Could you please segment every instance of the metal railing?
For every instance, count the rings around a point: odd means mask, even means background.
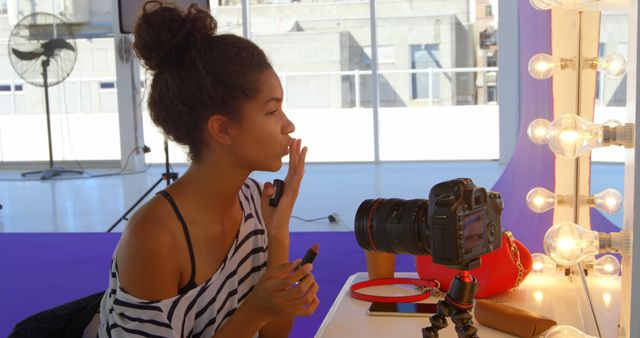
[[[433,90],[434,86],[434,76],[438,74],[471,73],[480,73],[497,72],[499,67],[468,67],[466,68],[437,68],[415,69],[405,69],[379,70],[378,74],[382,75],[389,74],[427,74],[428,94],[426,99],[429,103],[429,105],[433,105],[435,101]],[[368,75],[372,75],[372,70],[361,70],[357,69],[352,71],[306,72],[278,72],[285,94],[284,108],[288,107],[286,91],[287,85],[287,78],[295,76],[325,76],[329,75],[346,76],[354,76],[355,98],[355,108],[361,108],[361,97],[360,88],[361,76]]]
[[[76,113],[83,113],[87,112],[85,101],[89,100],[88,106],[93,108],[97,95],[116,91],[116,89],[100,89],[99,84],[105,82],[115,83],[115,77],[77,77],[66,79],[62,86],[66,84],[75,84],[75,98],[78,108]],[[427,74],[427,97],[424,98],[429,106],[433,106],[439,98],[434,95],[434,78],[440,74],[471,73],[483,73],[498,72],[498,67],[468,67],[466,68],[443,68],[409,69],[378,70],[380,75],[391,74]],[[363,76],[372,76],[371,70],[356,70],[346,71],[289,72],[285,71],[278,72],[284,92],[285,100],[283,104],[285,109],[289,107],[287,91],[287,81],[294,77],[333,76],[352,76],[354,85],[354,108],[362,108],[361,82]],[[9,78],[11,79],[0,80],[0,84],[11,85],[11,91],[0,92],[0,96],[11,96],[11,114],[18,114],[17,98],[24,97],[24,87],[22,91],[16,91],[16,86],[26,84],[22,79]],[[596,98],[601,106],[605,105],[605,85],[607,77],[599,73],[598,80],[598,90]],[[60,98],[61,104],[71,95],[63,88],[64,97]],[[87,83],[91,89],[89,96],[82,95]],[[58,95],[59,89],[51,89],[50,96]],[[484,86],[477,86],[474,81],[473,88],[481,88]],[[59,111],[64,111],[61,106]],[[143,77],[141,81],[146,81]],[[141,105],[146,108],[145,104]]]
[[[90,112],[91,109],[84,109],[85,104],[85,100],[89,100],[89,107],[93,107],[93,102],[97,100],[95,96],[101,92],[111,92],[115,93],[116,89],[100,89],[100,83],[110,82],[115,83],[116,77],[79,77],[75,78],[66,78],[63,83],[49,89],[50,98],[57,97],[60,107],[51,107],[60,111],[64,111],[67,109],[64,106],[69,95],[73,95],[77,101],[78,110],[74,113],[83,113]],[[0,80],[0,84],[10,85],[11,90],[6,92],[0,92],[0,97],[5,96],[11,96],[11,114],[18,114],[17,99],[25,96],[25,80],[12,78],[5,80]],[[89,84],[89,88],[93,89],[95,84],[95,90],[91,90],[89,96],[81,95],[85,84]],[[76,84],[75,95],[69,93],[65,87],[70,84]],[[21,91],[16,90],[16,86],[23,86]],[[62,88],[63,95],[59,95],[60,89]],[[113,113],[117,112],[116,109]]]

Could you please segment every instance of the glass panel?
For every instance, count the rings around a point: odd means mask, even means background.
[[[373,124],[371,104],[371,79],[369,3],[364,1],[258,1],[253,0],[251,4],[251,37],[266,53],[279,76],[285,93],[284,111],[296,125],[295,137],[300,137],[309,148],[308,161],[318,162],[372,161],[374,157],[373,144]],[[394,48],[384,50],[384,57],[394,60]],[[240,8],[224,7],[219,9],[232,10],[236,17],[240,17]]]
[[[608,77],[604,72],[598,72],[597,77],[595,96],[596,101],[594,119],[594,123],[602,123],[608,120],[614,119],[624,123],[629,121],[626,109],[626,75],[619,78]],[[591,180],[591,193],[596,194],[606,189],[611,188],[615,189],[624,195],[624,171],[625,149],[621,147],[606,147],[593,150],[591,154],[592,162],[592,175],[607,176],[606,182],[600,182],[596,180]],[[628,28],[628,12],[603,12],[601,16],[599,51],[598,52],[599,57],[604,57],[613,53],[618,53],[627,58]],[[607,219],[620,228],[623,226],[623,214],[621,210],[614,214],[602,213]]]
[[[95,38],[90,40],[86,39],[76,39],[77,56],[73,71],[63,82],[49,88],[50,113],[52,130],[51,137],[54,161],[97,160],[120,160],[119,139],[119,130],[116,94],[114,89],[100,89],[103,83],[115,83],[115,73],[114,44],[112,38]],[[0,156],[3,161],[49,161],[45,110],[44,89],[24,82],[11,66],[0,79],[1,83],[14,83],[15,93],[7,92],[3,100],[9,108],[0,115]],[[112,91],[108,97],[102,97],[105,91]],[[5,39],[2,50],[9,50]]]
[[[379,70],[380,114],[380,159],[392,161],[415,160],[452,160],[463,159],[486,160],[498,159],[499,154],[497,88],[497,61],[498,55],[497,32],[497,1],[479,0],[472,7],[467,0],[451,0],[445,1],[423,0],[409,2],[388,0],[377,2],[377,21]],[[465,135],[465,138],[451,136],[454,129],[456,135]]]
[[[614,53],[623,55],[626,59],[627,53],[628,23],[627,13],[615,12],[604,12],[601,17],[599,57],[604,57]],[[626,104],[626,75],[618,78],[613,78],[606,76],[604,72],[599,72],[598,77],[598,85],[596,93],[596,102],[598,106],[617,107],[624,107]]]

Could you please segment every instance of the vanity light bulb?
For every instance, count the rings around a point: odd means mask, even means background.
[[[546,233],[544,237],[544,247],[545,251],[550,258],[558,264],[564,266],[572,266],[578,263],[588,256],[592,256],[598,253],[598,249],[599,245],[597,232],[588,230],[573,223],[567,222],[561,222],[551,227]]]
[[[624,76],[626,72],[626,61],[623,55],[617,54],[612,54],[602,58],[598,62],[598,69],[605,72],[609,77],[616,78]]]
[[[618,191],[614,189],[607,189],[595,195],[590,199],[591,204],[597,208],[610,213],[615,213],[620,209],[623,199],[622,195]]]
[[[634,123],[627,123],[623,125],[620,122],[611,120],[602,125],[592,123],[577,115],[569,114],[565,114],[555,119],[549,126],[548,136],[550,149],[557,155],[563,157],[576,158],[598,147],[613,145],[622,145],[629,148],[634,146]]]
[[[595,270],[601,275],[606,276],[617,276],[620,271],[620,263],[616,257],[612,255],[603,255],[603,256],[595,260],[594,265]]]
[[[551,122],[545,119],[535,119],[529,124],[527,132],[530,139],[533,143],[540,144],[545,144],[549,143],[549,129]]]
[[[528,66],[529,73],[536,79],[541,80],[547,79],[551,77],[556,69],[560,68],[560,60],[549,55],[544,53],[540,53],[533,56],[530,60]]]
[[[538,10],[548,10],[554,7],[557,4],[552,0],[530,0],[532,7]]]
[[[617,252],[629,253],[630,247],[630,235],[628,231],[624,230],[619,232],[603,233],[589,230],[570,222],[561,222],[548,229],[544,237],[544,248],[546,253],[553,261],[562,266],[572,266],[580,262],[587,257],[592,256],[598,253]]]
[[[543,213],[553,208],[556,204],[556,195],[552,192],[544,188],[540,187],[536,187],[529,191],[526,197],[526,201],[529,209],[537,213]]]
[[[549,138],[550,136],[549,146],[554,153],[560,156],[565,157],[575,158],[586,153],[602,144],[602,134],[600,126],[590,122],[577,115],[572,115],[566,114],[557,118],[550,124],[549,131]]]
[[[566,325],[557,325],[547,331],[543,338],[596,338],[596,337],[586,334],[574,327]]]
[[[532,268],[531,272],[535,274],[545,275],[556,271],[556,264],[546,255],[542,253],[532,253]]]

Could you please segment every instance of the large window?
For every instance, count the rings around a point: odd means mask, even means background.
[[[489,62],[495,62],[498,48],[496,39],[497,21],[495,17],[497,1],[474,0],[475,7],[466,0],[424,0],[404,3],[390,0],[377,2],[377,24],[380,105],[379,114],[379,158],[383,161],[479,159],[497,159],[499,155],[498,114],[495,65],[489,66]],[[395,58],[393,62],[382,62],[383,56],[382,46],[395,46]]]
[[[474,159],[494,159],[498,157],[497,54],[497,0],[474,0],[475,7],[465,0],[378,0],[376,4],[377,17],[372,20],[370,1],[328,0],[250,0],[249,21],[244,23],[242,0],[211,1],[212,12],[218,23],[218,33],[244,34],[244,27],[249,29],[251,39],[265,51],[280,78],[285,95],[283,107],[296,125],[296,136],[303,138],[310,149],[308,161],[319,162]],[[67,80],[50,90],[55,160],[121,160],[114,39],[78,39],[78,60],[75,70]],[[42,89],[24,83],[13,71],[7,61],[0,68],[0,104],[7,108],[0,111],[0,161],[47,161],[46,133]],[[146,94],[150,77],[143,69],[141,76],[142,86],[139,104],[142,112],[145,142],[152,150],[146,160],[157,163],[164,161],[162,133],[152,124],[146,110]],[[185,149],[171,143],[171,162],[187,162]],[[471,143],[459,141],[440,143],[453,132],[475,141]],[[6,46],[0,49],[0,58],[8,61]],[[603,89],[606,97],[616,98],[607,85]],[[372,43],[372,26],[376,33],[376,44]],[[378,78],[371,75],[377,66]],[[0,11],[6,2],[0,0]],[[26,145],[19,149],[14,144]]]

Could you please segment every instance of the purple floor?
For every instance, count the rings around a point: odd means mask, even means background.
[[[107,288],[109,265],[112,254],[120,234],[89,233],[0,233],[0,267],[3,275],[0,279],[0,337],[6,337],[17,322],[32,314]],[[303,256],[305,251],[314,243],[320,244],[320,253],[314,263],[314,273],[320,287],[319,292],[320,306],[312,317],[297,318],[290,337],[300,338],[313,337],[347,278],[354,273],[366,270],[363,253],[356,243],[353,232],[306,232],[291,234],[291,259]],[[397,264],[396,271],[414,271],[411,256],[401,256]]]

